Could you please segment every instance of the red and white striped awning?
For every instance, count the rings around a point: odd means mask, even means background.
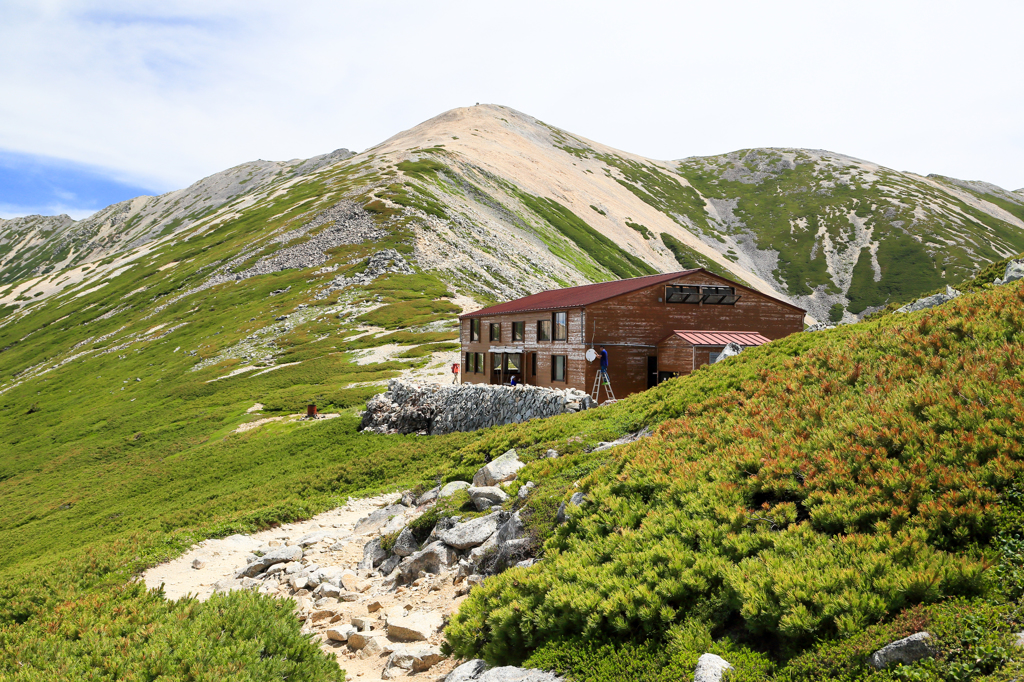
[[[771,341],[759,333],[751,331],[712,331],[690,330],[674,330],[674,334],[695,346],[722,346],[732,343],[742,346],[759,346]]]

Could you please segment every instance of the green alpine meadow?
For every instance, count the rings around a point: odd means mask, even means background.
[[[374,679],[352,670],[435,681],[466,660],[549,672],[568,682],[690,681],[709,654],[727,661],[726,682],[894,682],[899,680],[1012,682],[1024,675],[1024,281],[1009,277],[1024,256],[1024,195],[985,183],[911,174],[822,150],[765,148],[671,161],[650,160],[584,139],[507,107],[483,105],[452,110],[357,154],[343,150],[305,160],[243,164],[168,194],[116,203],[84,219],[36,216],[0,221],[0,681],[304,680]],[[445,435],[375,433],[362,422],[366,405],[395,379],[448,386],[461,355],[459,315],[540,291],[699,268],[805,308],[808,328],[595,409]],[[300,544],[271,536],[377,495],[411,515],[351,560],[361,567],[329,606],[338,610],[386,596],[397,604],[443,599],[433,636],[369,654],[326,633],[327,599],[295,568],[286,594],[249,586],[168,597],[171,586],[147,585],[146,573],[210,544],[270,533],[249,564],[275,551],[344,543],[353,530],[325,527]],[[521,521],[515,562],[482,552],[486,575],[456,573],[461,559],[394,584],[373,572],[409,541],[417,553],[451,528],[493,517]],[[483,509],[468,487],[480,471],[513,449],[522,465]],[[927,654],[877,666],[876,651],[912,636]],[[937,293],[949,300],[911,313],[899,308]],[[390,603],[357,617],[395,622]],[[368,573],[385,592],[358,592]],[[438,661],[415,652],[435,645]]]

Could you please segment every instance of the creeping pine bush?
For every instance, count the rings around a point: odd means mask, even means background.
[[[473,591],[446,631],[456,653],[515,663],[559,641],[662,643],[680,622],[697,620],[718,636],[754,643],[784,660],[822,641],[843,640],[910,607],[951,598],[997,597],[1000,593],[994,568],[1000,557],[1001,495],[1021,479],[1024,453],[1024,287],[1015,285],[961,298],[944,307],[825,333],[808,346],[809,334],[797,334],[633,398],[633,410],[676,412],[650,437],[618,450],[611,461],[581,482],[591,500],[545,543],[545,560],[532,570],[512,569]]]

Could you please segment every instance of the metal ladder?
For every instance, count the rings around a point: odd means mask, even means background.
[[[602,378],[608,379],[605,385],[606,394],[608,398],[613,401],[616,400],[607,371],[599,369],[597,373],[590,397],[597,403],[599,403],[599,395],[601,387],[601,382]]]

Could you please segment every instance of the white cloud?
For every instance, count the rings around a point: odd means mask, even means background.
[[[361,150],[449,108],[481,102],[503,103],[600,142],[661,159],[718,153],[754,146],[795,146],[830,149],[905,170],[992,181],[1012,189],[1024,185],[1024,134],[1019,123],[1024,97],[1019,74],[1024,55],[1018,27],[1024,24],[1024,5],[1013,2],[864,2],[853,4],[808,2],[654,3],[586,2],[471,3],[199,2],[172,0],[152,6],[131,2],[7,1],[0,15],[0,148],[59,157],[114,169],[122,181],[169,190],[249,159],[305,157],[343,147]]]

